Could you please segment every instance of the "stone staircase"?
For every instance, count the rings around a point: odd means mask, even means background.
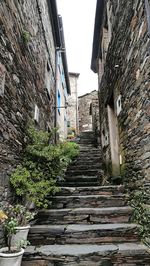
[[[65,181],[60,184],[62,188],[60,193],[54,197],[49,199],[51,204],[47,210],[40,210],[36,218],[36,224],[31,229],[29,235],[29,240],[32,245],[28,247],[24,256],[22,266],[77,266],[75,265],[84,266],[128,266],[150,266],[150,255],[147,247],[141,244],[138,237],[138,225],[130,223],[130,217],[132,212],[131,208],[127,206],[127,200],[125,195],[123,186],[100,186],[101,160],[101,151],[93,146],[94,138],[92,132],[83,132],[80,141],[80,153],[78,157],[69,168],[66,173]]]

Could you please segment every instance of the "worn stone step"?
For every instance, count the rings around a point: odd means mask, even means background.
[[[116,207],[125,206],[127,201],[126,197],[122,195],[82,195],[84,196],[78,195],[80,196],[54,196],[54,197],[49,199],[51,202],[51,208],[55,209],[60,208],[58,209],[69,208],[78,208],[80,207],[91,208],[112,207]]]
[[[101,165],[99,161],[99,163],[95,163],[93,162],[90,164],[86,162],[85,164],[79,164],[78,162],[76,163],[75,163],[69,166],[68,171],[71,171],[69,170],[73,171],[88,170],[97,169],[101,169],[102,167],[102,163]]]
[[[66,176],[73,176],[77,175],[90,176],[99,175],[97,174],[101,171],[101,167],[97,169],[87,169],[85,170],[81,169],[69,170],[69,168],[66,172]]]
[[[94,224],[90,225],[82,224],[60,225],[36,225],[32,226],[29,232],[29,236],[28,239],[32,245],[63,244],[93,244],[97,243],[99,244],[108,243],[112,243],[135,242],[139,240],[138,233],[137,224],[127,224],[121,223],[123,224]]]
[[[94,159],[92,160],[97,159],[101,159],[102,157],[102,155],[98,153],[94,153],[80,152],[78,156],[78,160],[83,160],[84,161]]]
[[[76,160],[73,161],[71,165],[71,166],[74,165],[80,165],[78,166],[83,165],[84,167],[84,165],[88,166],[96,164],[100,164],[101,166],[101,158],[100,157],[94,158],[85,158],[84,160],[84,157],[82,158],[77,157]]]
[[[88,136],[90,138],[92,136],[94,136],[94,132],[92,131],[83,131],[85,132],[81,132],[80,137],[83,138]]]
[[[132,208],[128,207],[112,207],[110,208],[83,208],[69,209],[43,210],[39,211],[35,218],[36,220],[36,224],[65,224],[94,224],[99,223],[97,224],[110,223],[125,223],[129,222],[129,219],[132,212]]]
[[[84,187],[61,187],[61,191],[56,195],[88,195],[120,195],[123,193],[124,193],[124,186],[120,185],[118,186],[106,186]]]
[[[95,140],[87,139],[89,138],[83,138],[85,139],[80,139],[79,142],[79,144],[93,144],[94,146]]]
[[[125,244],[94,245],[90,245],[86,244],[82,245],[55,245],[37,246],[39,247],[33,246],[28,246],[23,257],[22,266],[82,266],[100,266],[104,265],[113,266],[150,266],[150,255],[147,247],[139,243],[123,243]]]
[[[98,182],[99,178],[96,176],[82,176],[78,175],[74,176],[68,175],[67,177],[67,174],[64,178],[66,183],[67,181],[70,182],[77,182],[75,183],[82,182]]]
[[[60,187],[67,187],[65,186],[70,187],[83,187],[87,186],[88,187],[93,187],[101,185],[100,184],[99,180],[98,182],[84,182],[86,181],[80,182],[76,182],[66,181],[68,182],[63,181],[58,183]]]
[[[79,149],[85,149],[89,151],[92,150],[97,150],[101,151],[101,147],[100,146],[96,147],[92,144],[85,144],[87,145],[80,143],[79,145]]]
[[[89,147],[91,148],[84,147],[80,147],[79,149],[80,153],[85,153],[83,154],[87,153],[87,155],[93,153],[101,155],[102,154],[100,150],[100,149]]]

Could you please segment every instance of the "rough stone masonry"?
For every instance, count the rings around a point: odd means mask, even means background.
[[[150,183],[150,34],[149,30],[150,8],[150,1],[133,0],[127,1],[122,0],[118,1],[108,1],[103,5],[104,1],[101,1],[101,10],[96,12],[102,12],[103,18],[100,29],[94,28],[100,39],[98,44],[95,43],[101,52],[92,58],[92,67],[94,71],[98,73],[99,77],[100,114],[101,130],[101,139],[105,140],[103,144],[103,154],[108,172],[111,174],[111,154],[110,133],[108,111],[108,107],[112,108],[112,102],[113,102],[115,114],[117,118],[119,141],[119,150],[121,173],[127,180],[138,180],[144,179],[144,182]],[[99,63],[96,70],[93,65],[94,60]],[[95,47],[93,54],[97,52]]]
[[[54,101],[55,75],[55,46],[49,9],[46,0],[35,0],[23,1],[7,0],[5,1],[0,1],[0,202],[10,196],[8,185],[8,175],[19,161],[21,157],[21,153],[26,141],[25,134],[25,130],[27,122],[34,119],[35,111],[35,105],[38,113],[38,127],[45,129],[53,124],[54,113],[52,108]],[[50,86],[50,93],[46,88],[46,81]]]

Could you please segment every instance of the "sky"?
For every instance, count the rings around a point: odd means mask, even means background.
[[[96,4],[96,0],[57,0],[58,12],[62,17],[63,21],[64,30],[66,47],[68,66],[69,72],[75,72],[80,73],[78,84],[78,94],[79,96],[92,91],[96,89],[96,91],[98,86],[97,83],[97,74],[93,73],[90,67],[91,63],[92,49],[93,37],[95,16]]]

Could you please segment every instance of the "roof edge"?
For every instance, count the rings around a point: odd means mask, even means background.
[[[100,52],[101,55],[101,50],[99,51],[100,37],[100,34],[103,21],[103,15],[105,4],[105,0],[97,0],[96,10],[95,17],[94,33],[93,38],[93,44],[92,53],[91,64],[91,68],[93,72],[97,73],[96,60],[98,56],[98,53]]]

